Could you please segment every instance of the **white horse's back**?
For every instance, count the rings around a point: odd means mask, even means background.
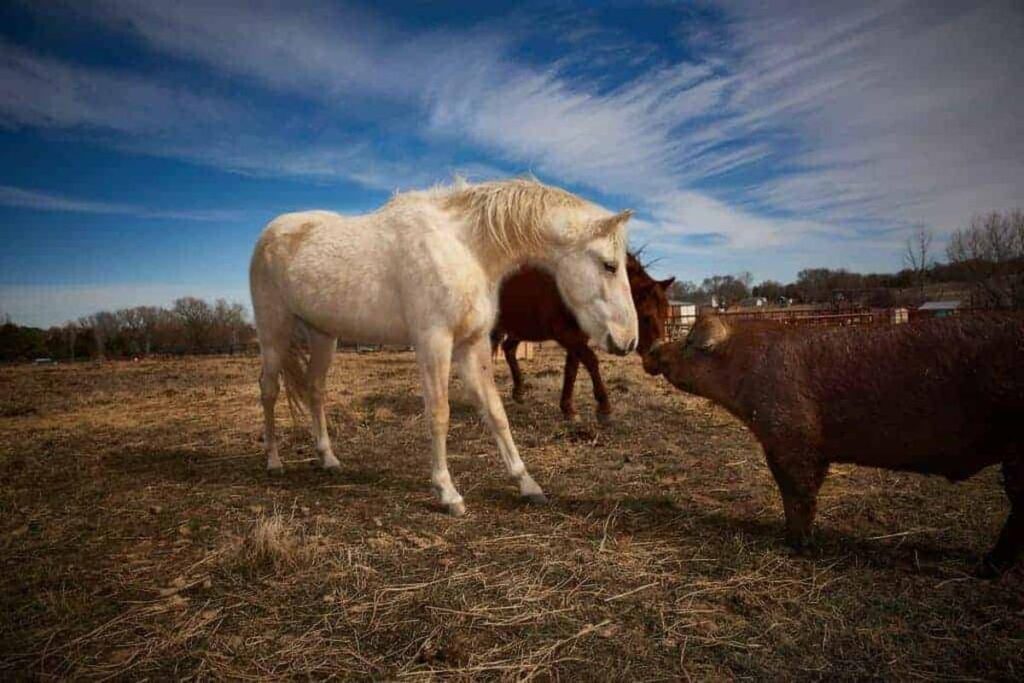
[[[283,308],[294,317],[323,332],[352,342],[409,344],[409,334],[404,322],[397,284],[397,264],[393,254],[396,242],[393,226],[364,217],[347,217],[324,210],[285,214],[273,220],[263,232],[254,252],[250,273],[255,318],[281,316]]]

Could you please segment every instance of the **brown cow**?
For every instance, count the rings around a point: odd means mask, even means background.
[[[813,330],[760,322],[739,323],[710,315],[699,319],[685,341],[660,346],[645,357],[645,369],[652,374],[662,374],[679,389],[711,399],[745,422],[760,441],[783,500],[788,541],[798,546],[806,541],[815,515],[817,494],[832,461],[946,476],[951,481],[965,480],[987,466],[1001,462],[1011,511],[997,542],[978,570],[988,576],[1012,566],[1024,544],[1024,441],[1020,425],[1024,412],[1024,322],[1020,318],[976,316],[885,327],[853,327]]]

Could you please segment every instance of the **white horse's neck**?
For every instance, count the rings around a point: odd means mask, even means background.
[[[460,184],[398,195],[390,204],[397,208],[407,203],[424,201],[445,214],[455,237],[469,248],[491,282],[496,283],[519,266],[528,263],[552,269],[559,250],[557,244],[575,242],[581,236],[569,233],[587,229],[594,219],[605,217],[610,213],[563,190],[527,180],[513,180],[471,185]]]
[[[554,266],[553,261],[553,247],[536,249],[523,249],[508,251],[496,248],[492,245],[482,244],[471,237],[466,243],[474,254],[486,274],[489,281],[497,284],[520,267],[527,264],[534,265],[545,270],[552,270]]]

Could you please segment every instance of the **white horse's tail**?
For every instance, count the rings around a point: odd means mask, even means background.
[[[311,386],[309,374],[310,353],[308,339],[308,329],[302,320],[296,319],[288,348],[282,359],[281,371],[289,410],[294,422],[310,413],[310,400]]]

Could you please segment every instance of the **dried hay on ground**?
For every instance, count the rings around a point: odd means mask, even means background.
[[[545,508],[523,506],[506,480],[489,437],[455,387],[450,445],[452,470],[471,512],[460,520],[440,515],[429,493],[427,447],[412,354],[338,354],[330,383],[329,420],[344,473],[332,479],[316,469],[305,429],[284,428],[285,477],[271,480],[262,471],[256,359],[203,359],[0,369],[0,676],[275,678],[335,675],[352,678],[666,679],[695,678],[1019,678],[1024,672],[1024,599],[1020,571],[993,583],[969,575],[969,561],[990,545],[1007,510],[995,471],[956,487],[934,478],[838,467],[823,490],[817,548],[808,556],[792,556],[781,544],[781,505],[759,449],[745,430],[725,413],[642,374],[637,358],[603,360],[617,414],[611,428],[596,426],[585,376],[577,392],[583,423],[567,426],[556,409],[562,357],[547,349],[524,366],[532,386],[528,405],[507,404],[523,457],[552,500]]]

